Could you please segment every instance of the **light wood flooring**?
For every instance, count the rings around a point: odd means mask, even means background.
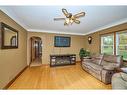
[[[50,68],[49,66],[45,65],[43,65],[39,67],[31,67],[26,69],[16,80],[9,88],[10,89],[111,89],[111,85],[106,85],[92,76],[86,72],[81,68],[80,63],[78,63],[75,65],[68,66],[54,67]]]

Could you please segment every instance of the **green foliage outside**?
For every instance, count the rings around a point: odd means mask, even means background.
[[[113,48],[109,46],[110,47],[107,47],[103,49],[103,53],[111,55],[113,54]],[[127,50],[119,50],[118,53],[120,55],[122,55],[124,60],[127,60]]]
[[[120,45],[125,44],[123,45],[127,44],[127,33],[125,34],[126,33],[122,34],[119,34],[119,41]]]
[[[124,34],[119,34],[118,36],[119,36],[118,38],[120,39],[116,39],[119,40],[117,41],[119,43],[119,46],[118,46],[118,53],[119,55],[122,55],[124,60],[127,60],[127,33],[124,33]],[[104,47],[103,47],[103,53],[111,55],[110,54],[113,54],[113,36],[108,36],[103,38],[103,44],[104,44]],[[118,41],[119,41],[119,42]]]
[[[113,53],[113,47],[111,46],[104,46],[103,51],[104,54],[112,55]]]
[[[119,49],[118,54],[123,55],[123,59],[127,60],[127,33],[123,33],[125,34],[119,34],[119,44],[118,51]]]

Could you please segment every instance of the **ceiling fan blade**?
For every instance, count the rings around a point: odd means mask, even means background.
[[[62,11],[67,18],[69,14],[66,9],[63,8]]]
[[[54,18],[54,20],[65,20],[65,18]]]
[[[75,18],[77,18],[85,16],[85,12],[81,12],[79,13],[74,15]]]
[[[74,21],[76,24],[80,24],[80,21],[79,20],[75,20]]]

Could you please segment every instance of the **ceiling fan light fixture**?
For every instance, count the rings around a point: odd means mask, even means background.
[[[85,16],[85,12],[81,12],[74,15],[71,14],[73,13],[68,13],[66,9],[64,8],[63,7],[62,11],[66,18],[56,18],[53,20],[65,20],[64,25],[72,25],[73,23],[80,24],[80,20],[79,22],[78,18]]]
[[[67,17],[65,21],[68,25],[70,22],[69,17],[68,19]]]
[[[65,21],[67,25],[71,24],[72,25],[74,21],[73,19],[68,18],[67,17]]]
[[[72,25],[74,21],[71,19],[70,22]]]

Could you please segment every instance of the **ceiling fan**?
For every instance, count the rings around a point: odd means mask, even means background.
[[[73,13],[68,13],[66,9],[64,8],[62,8],[62,11],[65,16],[65,18],[54,18],[54,21],[61,20],[65,20],[64,25],[70,25],[71,24],[72,25],[75,21],[76,24],[80,24],[80,21],[78,19],[81,17],[85,16],[85,12],[81,12],[74,15],[71,14]]]

